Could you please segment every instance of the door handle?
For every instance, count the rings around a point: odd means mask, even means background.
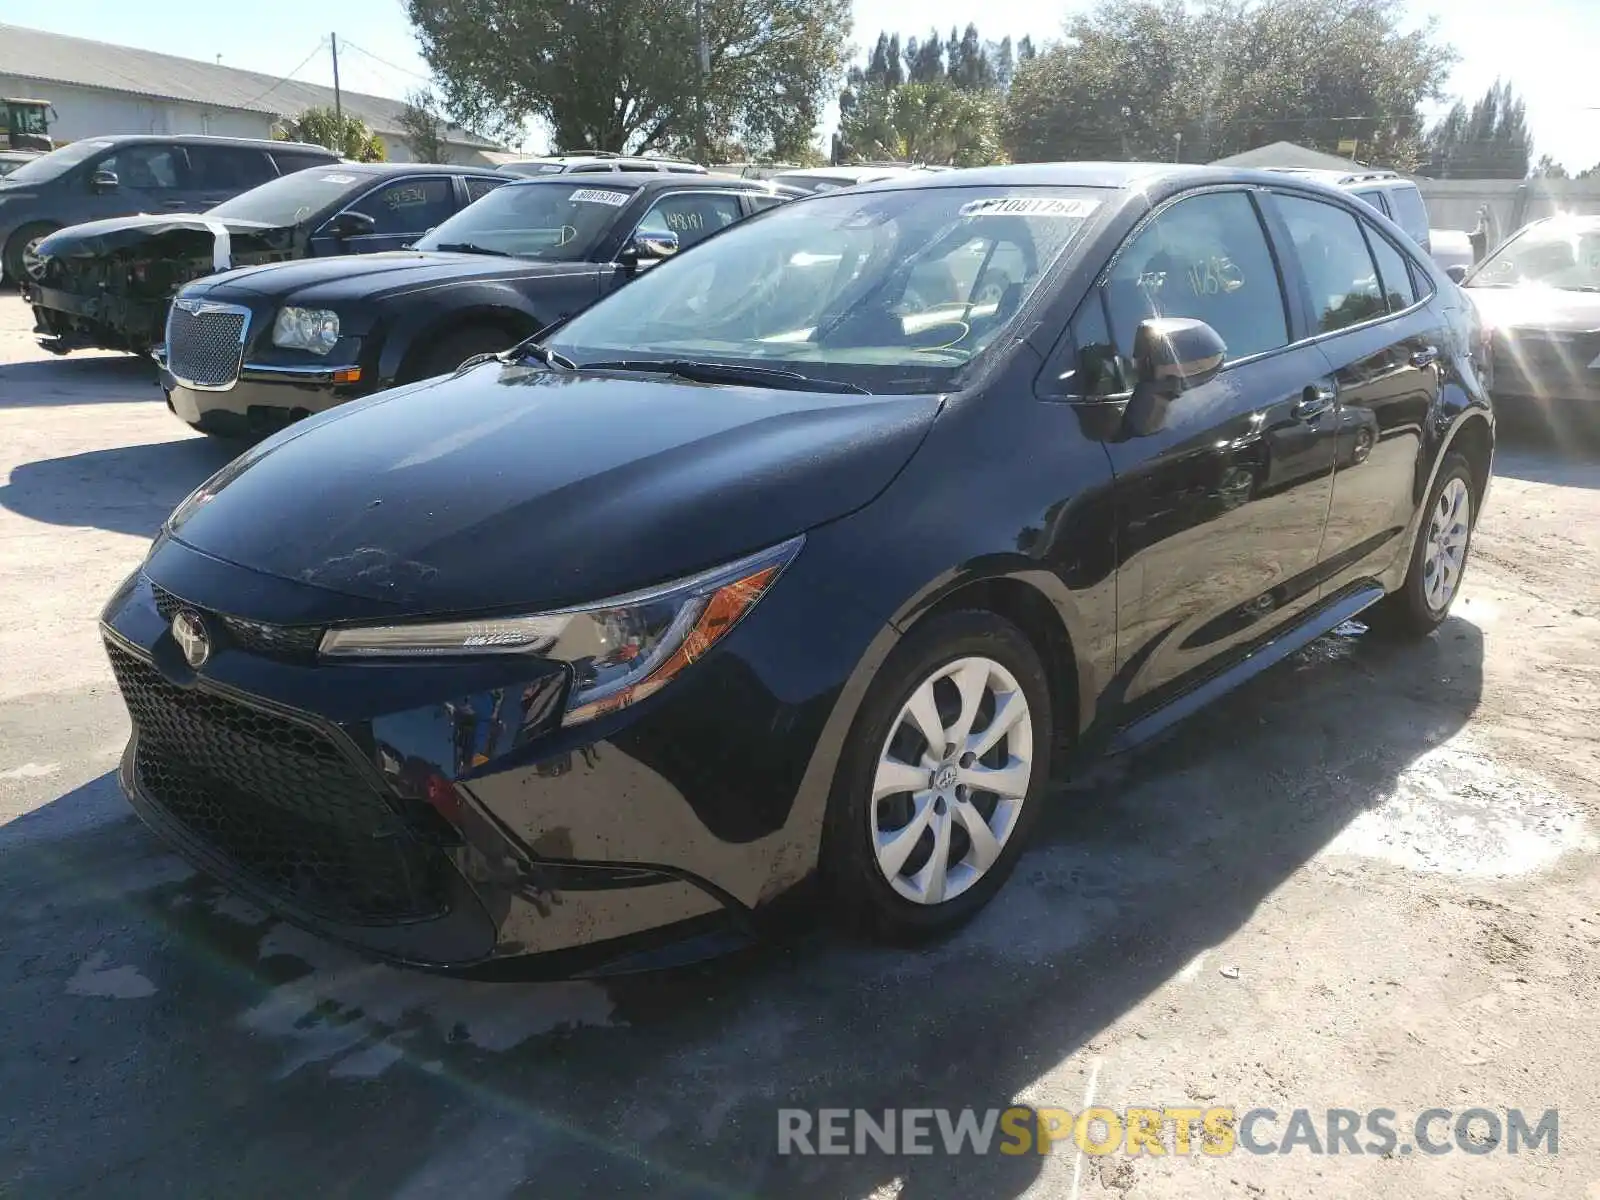
[[[1336,400],[1336,394],[1332,389],[1313,385],[1305,388],[1301,398],[1292,408],[1292,415],[1296,420],[1308,421],[1320,415],[1332,406]]]
[[[1413,367],[1422,368],[1429,366],[1437,360],[1439,353],[1438,348],[1430,345],[1421,348],[1413,352],[1410,356],[1410,362]]]

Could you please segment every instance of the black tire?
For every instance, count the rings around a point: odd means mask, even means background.
[[[452,373],[470,358],[480,354],[502,352],[517,343],[517,337],[497,326],[484,326],[457,330],[447,335],[418,358],[418,368],[410,374],[413,379],[425,379]]]
[[[820,864],[824,890],[841,923],[854,932],[891,943],[913,943],[954,931],[986,905],[1009,877],[1037,821],[1049,779],[1053,734],[1050,687],[1039,655],[1027,637],[1013,624],[987,611],[959,611],[935,617],[914,629],[890,655],[868,692],[852,728],[828,806]],[[878,762],[896,728],[901,710],[913,693],[943,666],[967,656],[983,656],[1007,669],[1026,698],[1032,725],[1032,769],[1020,812],[994,863],[962,893],[940,904],[920,903],[899,895],[880,868],[873,844],[872,793]],[[932,845],[931,835],[920,844],[925,852]],[[883,803],[900,802],[888,796]]]
[[[60,227],[47,222],[36,222],[21,227],[15,231],[4,247],[2,264],[5,279],[17,286],[24,282],[23,253],[28,244],[34,240],[54,232]]]
[[[1470,558],[1471,540],[1476,520],[1477,489],[1471,467],[1465,457],[1455,451],[1446,455],[1430,491],[1411,553],[1407,575],[1400,589],[1388,595],[1372,609],[1373,623],[1384,633],[1403,638],[1422,638],[1433,632],[1445,621],[1455,598],[1460,593],[1461,579],[1457,579],[1442,604],[1436,605],[1428,599],[1426,556],[1431,527],[1442,496],[1453,480],[1465,484],[1468,509],[1460,569],[1463,576]]]

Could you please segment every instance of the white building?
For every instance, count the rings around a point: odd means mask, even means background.
[[[45,100],[55,108],[50,135],[59,142],[95,136],[135,133],[191,133],[260,138],[270,138],[275,125],[310,108],[334,106],[333,89],[204,62],[0,23],[0,96]],[[384,141],[390,161],[413,160],[398,123],[403,101],[345,91],[341,98],[344,112],[361,118]],[[494,143],[451,125],[444,134],[450,162],[487,165],[483,152],[501,149]]]

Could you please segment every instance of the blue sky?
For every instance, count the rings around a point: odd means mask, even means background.
[[[293,72],[329,31],[336,29],[346,47],[340,58],[344,84],[353,90],[398,96],[423,82],[426,73],[399,0],[276,0],[269,4],[220,9],[213,0],[60,0],[19,11],[10,19],[49,30],[206,59],[277,75]],[[1451,81],[1451,90],[1470,98],[1479,94],[1499,75],[1509,79],[1527,100],[1537,154],[1548,153],[1575,171],[1600,162],[1600,74],[1593,62],[1594,47],[1600,46],[1600,2],[1579,0],[1409,0],[1414,20],[1438,15],[1444,34],[1463,55]],[[1065,13],[1087,5],[1071,0],[923,0],[908,28],[904,6],[891,0],[855,0],[856,43],[869,47],[880,28],[920,35],[931,26],[946,29],[976,18],[985,38],[1031,34],[1037,43],[1057,37]],[[331,83],[328,55],[322,50],[296,76],[307,80]]]

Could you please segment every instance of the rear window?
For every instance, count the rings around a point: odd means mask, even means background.
[[[339,160],[332,152],[322,155],[306,151],[272,150],[271,155],[276,162],[280,173],[284,175],[316,166],[326,166]]]
[[[1388,216],[1388,210],[1383,199],[1383,193],[1378,190],[1355,191],[1355,196],[1380,212]]]

